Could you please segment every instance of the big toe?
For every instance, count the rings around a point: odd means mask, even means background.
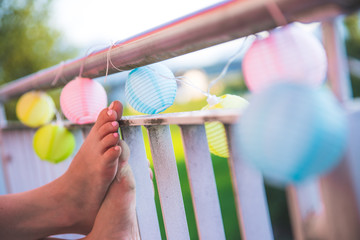
[[[123,106],[119,101],[115,101],[111,103],[109,107],[104,109],[101,111],[95,124],[96,127],[99,128],[106,123],[112,121],[116,121],[121,119],[123,110]]]
[[[117,115],[117,119],[115,120],[120,120],[122,116],[123,110],[123,106],[121,102],[116,100],[117,101],[114,101],[110,104],[109,109],[111,109],[115,111]]]

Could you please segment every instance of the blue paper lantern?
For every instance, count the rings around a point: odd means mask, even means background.
[[[273,182],[280,185],[299,182],[311,177],[325,173],[335,166],[340,160],[346,146],[347,130],[347,122],[344,112],[328,89],[317,89],[293,83],[283,83],[272,86],[259,94],[254,96],[249,106],[244,112],[240,121],[239,132],[241,153],[244,160],[262,172],[264,176]]]
[[[125,93],[128,103],[136,110],[142,113],[151,114],[156,114],[164,111],[173,104],[176,96],[177,84],[173,74],[169,68],[162,64],[157,63],[148,66],[136,68],[129,73],[125,88]]]

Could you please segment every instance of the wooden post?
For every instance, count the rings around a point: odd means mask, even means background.
[[[263,179],[262,175],[258,172],[252,169],[245,164],[241,158],[238,147],[239,146],[238,125],[234,124],[229,125],[225,125],[228,140],[229,152],[230,152],[229,163],[234,190],[235,194],[237,211],[243,239],[252,240],[256,240],[260,239],[265,240],[271,240],[274,238],[272,228],[265,191]]]
[[[339,165],[332,171],[321,178],[320,183],[321,193],[325,209],[327,224],[327,234],[326,239],[344,239],[355,240],[360,239],[360,218],[359,211],[356,199],[355,186],[359,185],[351,175],[351,164],[349,160],[349,154],[346,154]],[[327,54],[329,67],[328,76],[331,88],[341,103],[345,102],[351,98],[351,93],[347,65],[346,63],[347,59],[342,38],[336,25],[336,19],[328,22],[323,22],[323,31],[324,43]],[[355,143],[358,133],[352,131],[359,131],[358,127],[350,125],[350,136],[348,145],[351,151],[355,150],[351,148],[359,148],[359,142]],[[360,156],[355,156],[359,160]],[[359,170],[356,175],[360,175]]]
[[[6,164],[8,159],[3,146],[3,137],[2,130],[7,124],[6,116],[4,106],[1,102],[0,104],[0,153],[1,158],[0,171],[0,195],[2,195],[10,192],[10,188],[8,179],[8,175],[6,169]]]
[[[136,183],[136,208],[140,234],[142,240],[160,240],[161,238],[158,219],[156,209],[152,181],[150,180],[148,162],[146,154],[143,136],[140,126],[122,126],[121,129],[122,136],[128,145],[131,151],[130,156],[129,163],[132,169]]]
[[[220,208],[213,167],[210,154],[204,125],[180,125],[181,129],[182,137],[186,159],[186,163],[194,207],[197,226],[200,239],[219,240],[225,239],[225,236]]]
[[[182,240],[190,239],[181,190],[174,151],[171,136],[170,129],[168,125],[162,126],[149,126],[148,129],[151,149],[159,195],[167,239]]]

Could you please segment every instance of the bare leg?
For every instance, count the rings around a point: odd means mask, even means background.
[[[79,233],[86,234],[90,232],[105,195],[116,174],[118,167],[118,158],[123,150],[118,145],[119,138],[117,134],[118,128],[116,120],[120,119],[122,112],[122,106],[120,102],[116,101],[108,109],[104,109],[100,114],[97,121],[88,136],[66,173],[54,181],[37,189],[22,193],[16,194],[4,195],[0,196],[0,239],[39,239],[53,234],[70,233]]]

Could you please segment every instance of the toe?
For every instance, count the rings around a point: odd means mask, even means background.
[[[94,128],[98,129],[105,124],[109,122],[116,121],[117,119],[117,113],[113,110],[108,108],[104,108],[100,113],[94,126]]]
[[[94,127],[98,129],[103,125],[108,122],[110,122],[115,121],[120,119],[122,115],[123,108],[122,104],[118,101],[113,101],[108,108],[103,109],[100,113],[94,126]]]
[[[111,121],[113,122],[108,122],[101,126],[98,130],[98,135],[100,138],[101,139],[105,137],[106,136],[111,133],[115,133],[118,132],[119,126],[118,122],[116,121]]]
[[[105,153],[109,148],[114,147],[118,143],[119,139],[119,135],[116,131],[115,133],[110,133],[104,137],[101,141],[102,153]]]
[[[119,140],[119,146],[121,147],[122,151],[122,153],[120,157],[119,158],[119,162],[121,163],[125,163],[129,160],[130,154],[130,150],[128,146],[125,141],[121,140]]]
[[[103,156],[103,158],[105,165],[112,165],[117,164],[117,160],[122,152],[122,150],[120,146],[116,145],[116,146],[108,148],[104,153]]]
[[[109,107],[109,109],[111,109],[115,111],[117,115],[117,119],[115,120],[120,120],[122,116],[123,110],[123,104],[122,106],[121,102],[117,101],[115,101],[111,103]]]
[[[122,186],[129,190],[134,190],[135,188],[135,180],[130,166],[128,162],[130,155],[130,150],[128,146],[125,141],[121,140],[120,139],[119,144],[120,148],[121,146],[122,152],[119,158],[119,166],[118,171],[116,175],[116,179],[120,182],[126,181],[125,182],[127,183],[122,184]]]

